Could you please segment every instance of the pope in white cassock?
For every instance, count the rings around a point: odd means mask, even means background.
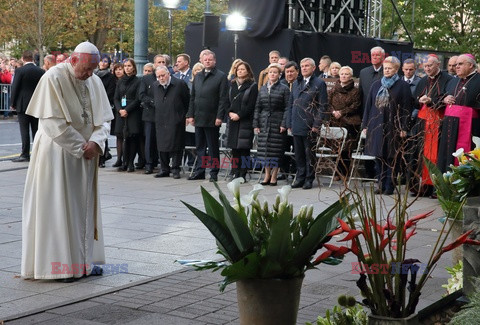
[[[35,138],[26,180],[23,202],[22,225],[22,253],[21,274],[23,278],[46,279],[63,279],[68,282],[86,275],[98,273],[102,270],[98,266],[92,271],[92,263],[105,264],[102,224],[100,212],[99,195],[97,189],[98,157],[103,154],[105,144],[113,117],[109,102],[102,82],[93,72],[100,58],[98,49],[91,43],[83,42],[77,46],[69,61],[52,67],[44,74],[35,90],[26,113],[39,118],[39,127]]]

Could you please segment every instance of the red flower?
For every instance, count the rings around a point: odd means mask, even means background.
[[[332,255],[333,252],[331,250],[327,250],[319,256],[313,261],[313,264],[316,265],[320,263],[325,260]]]
[[[407,242],[410,238],[411,237],[416,234],[418,234],[414,231],[416,231],[416,227],[414,227],[411,231],[411,232],[406,235],[406,240]]]
[[[384,232],[385,230],[389,230],[391,231],[396,230],[396,226],[392,224],[390,219],[387,219],[387,221],[385,225],[383,227]]]
[[[364,232],[354,229],[353,229],[348,232],[348,234],[342,239],[337,241],[339,242],[351,240],[355,238]]]
[[[463,234],[459,237],[452,243],[442,248],[442,253],[444,253],[454,249],[465,243],[468,239],[468,237],[473,231],[473,229]]]
[[[385,238],[381,241],[380,246],[380,250],[383,251],[386,246],[390,241],[390,238],[388,237],[386,238]]]
[[[464,243],[464,244],[473,245],[480,245],[480,241],[471,239],[466,239]]]
[[[433,209],[432,211],[427,212],[423,214],[421,214],[410,219],[409,218],[405,224],[405,229],[407,229],[411,227],[416,224],[419,220],[423,219],[429,216],[433,213]]]
[[[359,252],[359,251],[358,247],[357,242],[356,240],[352,240],[351,248],[350,249],[352,252],[353,253],[358,256]]]
[[[351,231],[351,229],[347,223],[341,219],[339,218],[337,218],[340,224],[341,228],[342,229],[347,232]]]
[[[326,236],[332,237],[339,234],[343,233],[344,230],[340,227],[334,230]]]
[[[348,247],[344,246],[337,246],[329,244],[324,244],[324,247],[329,250],[332,251],[334,257],[337,257],[342,256],[349,252],[350,250]]]

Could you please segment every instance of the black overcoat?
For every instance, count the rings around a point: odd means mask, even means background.
[[[227,147],[233,149],[252,149],[253,133],[253,119],[256,101],[258,93],[258,85],[252,81],[243,82],[239,89],[236,82],[231,83],[231,87],[229,93],[230,107],[227,112],[232,112],[238,114],[241,120],[233,121],[229,118],[227,119],[228,123],[227,125],[228,129],[227,134]]]
[[[400,146],[403,141],[400,137],[400,131],[406,131],[408,128],[408,120],[412,111],[412,106],[413,102],[409,84],[399,78],[389,90],[389,106],[382,108],[378,108],[375,104],[376,97],[381,85],[381,80],[378,80],[373,83],[370,91],[363,116],[362,125],[362,129],[367,128],[367,133],[365,145],[365,154],[386,159],[393,159],[401,149]]]
[[[258,136],[258,156],[264,158],[281,158],[284,154],[284,144],[286,140],[287,132],[280,133],[280,127],[286,128],[286,124],[287,112],[289,104],[290,92],[289,88],[280,82],[276,82],[268,92],[267,85],[262,86],[257,97],[254,115],[253,128],[260,128],[260,132]]]
[[[188,108],[190,97],[188,86],[183,80],[172,77],[166,90],[157,80],[152,86],[155,106],[155,120],[157,143],[157,148],[159,152],[171,152],[183,150],[185,145],[185,118]]]
[[[116,121],[115,126],[115,134],[122,136],[126,130],[128,135],[142,134],[142,127],[140,103],[138,92],[140,83],[140,79],[134,75],[130,76],[126,75],[119,80],[116,87],[114,99],[115,111],[115,117]],[[122,118],[119,113],[120,109],[125,109],[128,113],[127,118]],[[124,96],[126,96],[126,106],[122,107],[121,103]],[[127,121],[127,129],[124,131],[125,120]]]

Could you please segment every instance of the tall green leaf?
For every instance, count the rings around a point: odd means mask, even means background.
[[[341,216],[344,208],[344,202],[348,201],[346,197],[337,201],[319,214],[312,224],[308,233],[301,242],[298,248],[293,261],[294,265],[305,265],[308,260],[315,252],[318,248],[320,243],[324,240],[326,236],[338,226],[337,216]]]
[[[243,254],[247,254],[253,249],[254,245],[254,241],[247,224],[245,223],[237,212],[230,204],[230,203],[224,194],[215,182],[215,185],[219,191],[219,197],[222,204],[224,208],[225,223],[227,227],[230,231],[230,233],[237,246],[242,253]]]
[[[231,262],[234,262],[241,258],[243,254],[236,244],[228,228],[222,226],[222,224],[212,217],[194,207],[183,201],[180,201],[191,210],[194,214],[209,230],[221,245]]]
[[[206,214],[214,218],[225,227],[227,227],[226,226],[224,218],[224,210],[221,204],[202,186],[201,191],[204,203],[205,209]]]
[[[267,260],[277,261],[283,264],[282,262],[287,261],[291,258],[293,254],[293,250],[291,238],[290,222],[293,215],[292,211],[290,206],[287,206],[278,214],[276,219],[272,223],[271,229],[265,256]]]

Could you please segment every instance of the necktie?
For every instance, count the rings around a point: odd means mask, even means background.
[[[184,74],[181,74],[180,77],[181,80],[184,80],[185,76]]]
[[[411,84],[411,80],[409,78],[407,81],[408,84]]]

